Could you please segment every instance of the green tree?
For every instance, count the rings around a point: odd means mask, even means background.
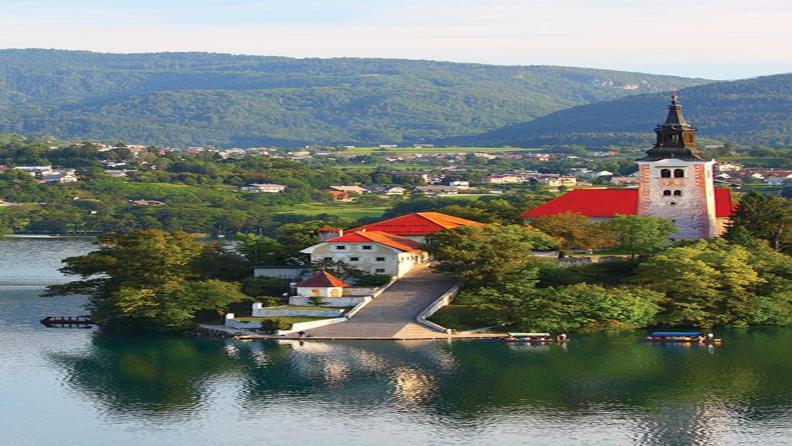
[[[450,273],[471,287],[478,287],[493,283],[506,283],[506,278],[516,273],[523,272],[541,261],[532,254],[531,250],[541,250],[553,248],[557,241],[543,232],[521,225],[506,225],[493,224],[480,227],[462,227],[436,233],[429,237],[426,246],[438,264],[436,269]]]
[[[610,288],[582,283],[569,286],[542,289],[535,294],[520,311],[523,319],[522,329],[534,329],[554,331],[591,331],[633,329],[651,324],[659,308],[657,302],[663,297],[661,293],[638,287],[622,287]]]
[[[531,219],[530,225],[535,228],[559,240],[559,257],[563,257],[574,250],[589,250],[613,247],[614,242],[610,233],[603,225],[595,223],[588,217],[573,213],[564,213],[556,215]]]
[[[752,192],[743,196],[731,217],[728,229],[725,238],[734,240],[742,232],[746,232],[752,236],[767,241],[773,249],[788,253],[792,252],[792,202],[786,198]]]
[[[253,266],[273,266],[283,262],[283,247],[277,240],[271,237],[262,236],[254,234],[238,233],[234,236],[237,243],[237,249]]]
[[[648,287],[665,294],[659,321],[671,325],[693,325],[710,326],[722,324],[744,325],[752,322],[750,315],[758,291],[766,281],[755,268],[755,258],[747,248],[716,239],[696,242],[686,246],[671,248],[640,265],[637,280]]]
[[[191,327],[196,314],[203,310],[223,311],[229,304],[247,299],[241,292],[238,284],[210,278],[203,278],[194,266],[207,249],[212,249],[196,241],[186,233],[170,233],[159,230],[142,230],[119,234],[105,234],[98,238],[99,249],[85,255],[65,259],[61,271],[66,274],[80,276],[82,280],[48,287],[44,295],[86,294],[91,298],[87,307],[96,322],[108,328],[134,328],[162,331],[182,330]]]
[[[630,254],[633,260],[638,256],[647,256],[661,251],[669,242],[669,238],[676,230],[675,225],[669,220],[657,217],[631,215],[627,216],[619,215],[602,225],[610,232],[617,242],[617,248]]]

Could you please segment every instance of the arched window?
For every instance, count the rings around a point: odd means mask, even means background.
[[[663,193],[664,196],[671,196],[672,194],[671,190],[664,190]]]
[[[670,178],[671,176],[671,170],[669,169],[661,169],[660,174],[661,178]]]
[[[674,169],[674,178],[682,178],[685,176],[684,171],[684,169]]]
[[[673,193],[674,196],[680,196],[682,195],[682,191],[680,190],[675,190]]]

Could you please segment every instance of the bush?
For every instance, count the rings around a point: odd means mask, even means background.
[[[280,318],[266,318],[261,320],[261,330],[267,332],[274,332],[278,330],[286,330],[291,329],[292,323],[287,320]]]
[[[356,282],[355,286],[365,286],[376,287],[384,285],[390,282],[391,276],[386,275],[372,274],[367,274],[360,277]]]
[[[284,293],[288,292],[288,283],[282,279],[271,277],[249,277],[243,281],[242,292],[247,295],[255,297],[268,296],[280,296]]]

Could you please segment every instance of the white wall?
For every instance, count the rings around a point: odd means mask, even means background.
[[[401,277],[417,263],[425,262],[427,254],[423,252],[407,253],[376,243],[353,242],[355,243],[331,243],[317,245],[311,253],[311,261],[320,261],[328,257],[334,261],[340,261],[366,272],[373,274],[381,274]],[[337,245],[343,245],[345,249],[339,250]],[[364,246],[370,246],[372,249],[363,249]],[[385,259],[379,262],[377,258]],[[411,260],[416,256],[418,260]]]
[[[351,307],[356,305],[364,300],[365,296],[347,296],[349,297],[333,298],[324,298],[325,304],[322,306],[329,307]],[[304,296],[289,296],[289,305],[302,306],[310,305],[309,298]]]
[[[712,169],[713,161],[686,161],[675,159],[666,159],[652,162],[639,162],[639,199],[638,214],[665,218],[673,221],[679,231],[673,237],[680,239],[695,239],[713,237],[717,234],[716,226],[714,192],[712,177]],[[684,178],[673,178],[673,169],[685,169]],[[681,191],[682,196],[666,196],[662,193],[666,190]],[[661,178],[661,169],[671,169],[672,178]]]

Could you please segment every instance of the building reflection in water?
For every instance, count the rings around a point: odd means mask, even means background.
[[[411,414],[440,426],[494,426],[522,431],[575,429],[580,432],[616,432],[641,444],[719,444],[733,438],[735,426],[789,419],[792,379],[766,379],[792,367],[788,344],[780,343],[718,350],[657,348],[636,342],[634,337],[575,339],[565,350],[557,346],[517,346],[493,342],[378,342],[284,341],[248,342],[171,338],[127,339],[97,335],[88,350],[53,355],[50,360],[66,371],[66,384],[92,397],[114,413],[142,417],[194,415],[212,403],[213,386],[222,381],[224,392],[234,392],[240,416],[256,419],[270,413],[330,411],[338,417],[384,416],[395,413]]]

